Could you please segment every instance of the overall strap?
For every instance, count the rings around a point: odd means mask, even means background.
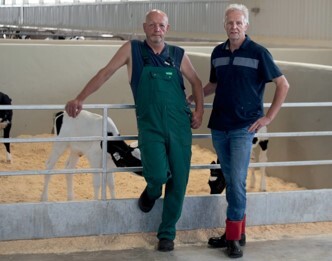
[[[175,50],[174,46],[170,45],[167,45],[169,56],[163,63],[171,67],[175,67],[174,59],[175,55]],[[148,51],[147,46],[146,48],[145,44],[142,44],[141,47],[143,60],[144,66],[151,65],[153,65],[152,64]]]
[[[165,60],[165,64],[166,64],[172,67],[175,67],[175,47],[171,45],[168,45],[168,49],[169,57]]]
[[[142,44],[141,47],[143,59],[144,66],[149,65],[151,65],[150,59],[147,48],[146,48],[145,44]]]

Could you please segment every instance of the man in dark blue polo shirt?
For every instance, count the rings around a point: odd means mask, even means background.
[[[255,133],[261,128],[271,123],[276,116],[286,97],[289,87],[288,82],[274,62],[272,57],[268,50],[252,41],[246,33],[249,23],[248,9],[244,5],[232,4],[226,8],[224,19],[224,27],[227,33],[228,40],[214,48],[211,57],[211,67],[209,83],[204,88],[204,96],[215,93],[213,108],[208,126],[211,130],[213,144],[220,161],[221,168],[224,174],[226,182],[226,197],[228,205],[227,209],[226,230],[222,236],[210,238],[208,243],[213,247],[227,247],[227,254],[234,259],[243,255],[241,246],[245,245],[246,180],[250,158],[252,142]],[[265,83],[274,82],[276,89],[272,103],[265,116],[263,109],[263,98]]]

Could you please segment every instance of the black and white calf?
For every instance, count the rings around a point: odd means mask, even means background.
[[[267,162],[268,159],[267,154],[268,148],[268,144],[269,142],[268,137],[254,137],[253,141],[251,157],[251,162]],[[260,167],[261,178],[260,187],[260,191],[266,191],[266,167]],[[250,181],[250,188],[254,188],[255,187],[256,179],[255,168],[250,168],[250,172],[251,176]],[[257,132],[260,133],[267,133],[267,129],[265,125]],[[258,157],[255,156],[255,153],[254,149],[259,146]]]
[[[65,168],[71,169],[75,167],[80,157],[84,155],[86,156],[92,168],[102,168],[102,141],[60,141],[54,143],[50,156],[46,163],[46,169],[53,169],[60,156],[64,153],[68,147],[71,151],[66,163]],[[103,127],[103,116],[83,110],[76,118],[70,118],[66,112],[60,112],[56,114],[54,126],[55,132],[58,137],[76,137],[101,136]],[[122,140],[120,141],[107,141],[107,168],[120,167],[141,167],[140,152],[136,145],[134,146],[128,145]],[[98,200],[101,184],[101,175],[98,173],[93,175],[94,198]],[[108,136],[120,136],[119,132],[112,119],[108,117],[107,122],[107,128]],[[67,197],[69,201],[74,199],[73,191],[72,174],[66,174],[67,184]],[[45,175],[45,179],[44,188],[41,197],[42,201],[48,201],[48,184],[52,175]],[[114,188],[113,173],[107,173],[107,184],[110,190],[112,197],[114,197]],[[135,173],[141,176],[143,172],[139,171]]]
[[[224,176],[222,171],[219,167],[219,169],[210,169],[210,175],[208,183],[210,187],[210,194],[221,194],[225,188],[226,186],[226,184]],[[210,163],[212,164],[216,164],[215,160]],[[217,164],[219,164],[219,158],[217,161]]]
[[[210,175],[208,183],[210,187],[210,194],[221,194],[225,188],[226,185],[223,173],[221,169],[210,169]],[[254,149],[259,146],[258,162],[267,162],[268,159],[267,156],[268,143],[269,141],[267,137],[254,137],[253,142],[252,140],[251,162],[257,162]],[[260,191],[266,191],[266,172],[265,167],[260,167],[261,176]],[[254,188],[256,180],[255,168],[250,168],[250,188]],[[265,127],[261,128],[258,133],[267,133],[267,129],[265,125]],[[216,164],[214,161],[210,164]],[[217,160],[218,165],[220,160]]]
[[[13,111],[11,110],[0,110],[0,130],[3,130],[3,138],[9,138],[10,136],[10,132],[12,125],[12,121]],[[0,105],[9,105],[13,104],[11,102],[12,100],[7,94],[0,92]],[[6,161],[10,163],[12,162],[12,160],[10,148],[10,143],[4,143],[4,144],[6,148]]]

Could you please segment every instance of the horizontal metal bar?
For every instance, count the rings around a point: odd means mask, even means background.
[[[283,108],[288,107],[288,108],[295,107],[330,107],[332,106],[332,102],[298,102],[294,103],[283,103],[282,106]],[[264,103],[264,107],[267,108],[269,108],[271,105],[271,103]]]
[[[99,173],[104,170],[101,168],[86,168],[84,169],[73,169],[39,170],[13,171],[0,171],[0,176],[26,175],[44,175],[67,174],[90,173]],[[326,165],[332,165],[332,160],[314,160],[312,161],[295,161],[273,162],[251,163],[249,164],[249,168],[268,167],[295,166],[303,166]],[[125,172],[129,172],[142,171],[143,167],[120,167],[116,168],[111,168],[107,169],[106,173]],[[192,164],[190,168],[194,170],[203,169],[219,169],[221,165],[217,164]]]
[[[332,136],[332,131],[317,131],[313,132],[278,132],[260,133],[256,133],[255,136],[258,137],[300,137],[319,136]]]
[[[306,161],[295,161],[277,162],[263,162],[251,163],[250,162],[249,167],[269,167],[288,166],[304,166],[323,165],[330,165],[332,164],[332,160],[316,160],[310,161],[312,160],[308,160]]]
[[[92,173],[99,173],[103,172],[103,168],[84,168],[80,169],[62,169],[42,170],[34,170],[14,171],[0,171],[0,176],[8,176],[23,175],[21,176],[30,175],[50,175],[67,174],[71,174]],[[142,171],[142,167],[121,167],[117,168],[109,168],[105,171],[108,173],[123,172],[129,172]]]
[[[42,170],[34,170],[14,171],[2,171],[0,172],[0,176],[11,176],[18,175],[22,176],[29,175],[46,175],[65,174],[69,174],[88,173],[101,173],[102,171],[102,169],[101,168],[97,169],[92,169],[86,168],[88,169],[70,169]]]
[[[249,168],[262,167],[269,167],[288,166],[300,166],[319,165],[330,165],[332,164],[332,160],[315,160],[311,161],[309,160],[307,161],[296,161],[276,162],[267,162],[251,163],[249,164]],[[221,165],[217,164],[197,164],[199,165],[192,164],[190,169],[219,169]]]
[[[65,106],[66,105],[0,105],[0,110],[6,110],[10,109],[15,110],[41,110],[39,109],[50,110],[56,109],[59,110],[64,110]],[[105,108],[110,109],[126,109],[135,108],[135,105],[131,104],[84,104],[82,109],[103,109]]]
[[[85,141],[99,141],[103,140],[103,136],[97,136],[75,137],[64,137],[60,138],[56,136],[52,137],[46,138],[0,138],[0,143],[27,143],[50,142],[66,142],[70,141],[74,142]],[[317,131],[315,132],[284,132],[262,133],[256,133],[255,136],[258,137],[267,137],[265,138],[272,137],[308,137],[313,136],[311,137],[324,136],[332,136],[332,131]],[[120,136],[107,136],[107,140],[111,141],[112,140],[137,140],[139,136],[135,135],[124,135]],[[193,138],[197,139],[210,138],[212,134],[192,134]]]
[[[332,107],[332,102],[298,102],[294,103],[283,103],[282,106],[283,108],[287,108],[304,107]],[[213,108],[213,104],[211,103],[205,103],[204,106],[204,108]],[[263,106],[265,108],[269,108],[271,105],[271,103],[264,103]],[[194,107],[194,105],[191,105],[191,107]]]
[[[17,110],[21,110],[25,109],[30,110],[44,109],[47,110],[54,110],[52,109],[64,110],[65,105],[0,105],[0,110],[6,110],[10,109]],[[103,108],[112,109],[134,109],[136,105],[132,104],[84,104],[83,107],[85,109],[105,109]],[[284,103],[283,102],[282,107],[294,108],[295,107],[332,107],[332,102],[297,102],[295,103]],[[204,106],[206,108],[212,108],[214,104],[210,103],[205,103]],[[262,105],[266,108],[271,107],[271,103],[265,103]],[[195,105],[191,103],[190,107],[195,107]]]
[[[62,137],[60,138],[56,136],[52,137],[46,138],[0,138],[0,143],[29,143],[50,142],[69,142],[89,141],[99,141],[103,140],[103,136],[94,136],[74,137]],[[106,140],[137,140],[137,135],[124,135],[122,136],[107,136]]]

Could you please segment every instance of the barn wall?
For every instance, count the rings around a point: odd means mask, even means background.
[[[93,45],[88,44],[84,45],[70,44],[60,45],[53,42],[48,44],[15,44],[4,41],[0,46],[2,52],[0,85],[1,90],[9,95],[13,100],[13,104],[17,105],[36,104],[65,104],[69,99],[73,99],[95,73],[108,62],[120,45],[101,44]],[[45,133],[50,133],[52,126],[52,118],[54,111],[32,111],[18,110],[14,112],[12,132],[13,137],[24,134],[28,134],[33,135]],[[126,75],[126,69],[123,68],[111,79],[105,84],[101,90],[87,99],[85,103],[133,103],[131,92]],[[118,115],[118,111],[113,111],[109,114],[114,120],[123,134],[136,134],[136,124],[133,110],[127,111],[121,111],[121,116]]]
[[[155,232],[158,228],[161,216],[156,213],[161,213],[162,199],[158,199],[155,206],[150,213],[142,213],[137,206],[137,199],[73,202],[65,202],[0,204],[0,240],[8,240],[31,239],[62,237],[119,234],[118,233]],[[332,190],[314,190],[310,191],[301,191],[270,193],[249,193],[247,203],[247,226],[296,223],[331,221],[332,213],[332,201],[322,201],[321,198],[331,198]],[[224,194],[198,197],[186,197],[182,214],[177,225],[177,230],[189,230],[225,227],[226,200]],[[216,211],[215,206],[221,206],[220,211]]]

